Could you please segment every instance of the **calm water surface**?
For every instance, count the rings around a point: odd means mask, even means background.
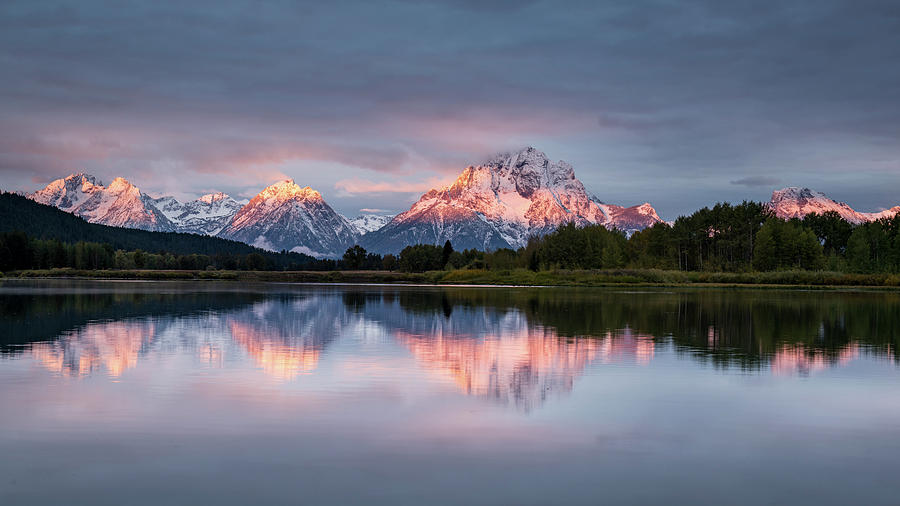
[[[802,504],[900,504],[900,358],[900,293],[725,290],[646,290],[257,285],[186,283],[2,281],[0,299],[0,504],[599,504],[603,503]]]

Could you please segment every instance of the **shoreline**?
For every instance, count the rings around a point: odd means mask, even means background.
[[[395,285],[517,287],[651,287],[668,288],[691,287],[734,288],[782,288],[819,290],[840,289],[869,289],[900,291],[900,276],[885,274],[852,274],[812,271],[781,271],[761,273],[720,273],[625,269],[610,271],[597,270],[549,271],[432,271],[421,273],[409,273],[385,271],[217,271],[195,270],[79,270],[67,268],[57,269],[15,271],[4,274],[0,279],[65,279],[154,281],[177,280],[258,282],[320,284],[362,284]]]

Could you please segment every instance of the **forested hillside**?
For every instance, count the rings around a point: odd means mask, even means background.
[[[57,257],[50,265],[39,265],[48,267],[71,266],[62,262],[60,249],[64,246],[74,247],[83,242],[82,249],[91,244],[99,246],[105,253],[97,251],[94,255],[114,254],[117,249],[127,252],[139,251],[147,254],[154,254],[172,257],[195,255],[219,260],[211,265],[236,269],[250,255],[255,255],[250,262],[260,268],[290,269],[317,268],[319,261],[308,255],[284,252],[278,253],[262,250],[240,242],[202,235],[170,232],[153,232],[88,223],[83,219],[50,206],[39,204],[19,195],[4,192],[0,197],[0,232],[8,237],[6,248],[17,247],[22,251],[0,251],[5,269],[35,267],[34,255],[52,256],[53,252],[31,251],[35,248],[54,249]],[[13,239],[13,232],[23,232],[29,244],[21,244],[23,238]],[[91,263],[90,268],[106,267],[107,262]],[[192,268],[206,268],[206,263]]]

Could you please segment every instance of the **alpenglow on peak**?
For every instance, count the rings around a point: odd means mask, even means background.
[[[552,162],[544,153],[531,146],[518,151],[495,155],[482,164],[466,167],[451,185],[426,192],[408,211],[400,214],[382,228],[363,236],[363,245],[377,252],[396,252],[398,246],[417,243],[442,244],[449,239],[456,249],[474,248],[481,249],[516,248],[524,246],[530,236],[549,233],[561,225],[571,222],[577,225],[598,224],[630,233],[661,221],[654,210],[646,204],[629,208],[599,202],[589,196],[571,165],[563,161]]]
[[[280,201],[283,201],[296,198],[305,199],[311,199],[322,200],[321,194],[317,191],[308,186],[302,187],[295,183],[293,179],[285,179],[269,186],[262,190],[255,198],[260,198],[265,199],[273,197]]]
[[[309,187],[300,187],[290,178],[268,186],[251,199],[233,218],[219,234],[223,237],[240,241],[273,251],[288,250],[323,257],[335,257],[341,255],[346,248],[357,241],[359,233],[346,219],[335,212],[324,200],[319,192]]]

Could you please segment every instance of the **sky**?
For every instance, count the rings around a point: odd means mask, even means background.
[[[217,190],[247,199],[272,182],[288,178],[317,189],[337,211],[352,216],[363,210],[404,211],[428,188],[451,182],[465,166],[487,160],[492,154],[531,146],[570,163],[589,191],[606,202],[630,205],[650,201],[665,220],[720,201],[768,200],[774,188],[806,185],[865,212],[900,205],[900,4],[896,1],[735,1],[713,0],[601,2],[519,1],[423,1],[245,2],[241,1],[129,2],[6,0],[0,4],[0,189],[31,191],[72,172],[89,172],[107,182],[120,175],[155,197],[168,193],[184,200]]]

